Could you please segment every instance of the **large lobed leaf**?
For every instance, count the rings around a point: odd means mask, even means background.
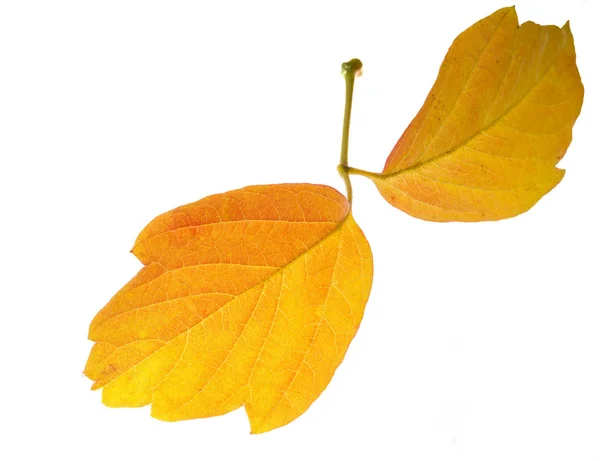
[[[146,265],[97,315],[90,326],[89,338],[95,342],[84,372],[94,381],[93,389],[103,388],[103,403],[115,407],[137,407],[152,404],[152,416],[169,421],[220,415],[244,405],[254,434],[285,425],[303,413],[328,385],[360,324],[372,283],[372,255],[367,241],[350,214],[347,199],[330,187],[306,184],[252,186],[213,196],[173,210],[154,219],[141,233],[132,252]]]
[[[560,182],[565,172],[556,166],[571,142],[572,128],[582,106],[583,88],[576,65],[573,39],[568,23],[562,29],[555,26],[541,26],[528,21],[519,27],[515,7],[502,9],[476,23],[458,36],[450,48],[441,66],[437,79],[422,108],[402,136],[388,158],[382,174],[371,176],[383,197],[394,206],[418,218],[434,221],[474,221],[503,219],[525,212]]]

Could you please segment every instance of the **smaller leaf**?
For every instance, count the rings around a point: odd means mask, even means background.
[[[103,403],[113,407],[138,407],[152,404],[152,416],[169,421],[214,416],[245,406],[254,433],[264,432],[286,424],[302,414],[329,384],[360,324],[371,286],[373,269],[369,244],[350,214],[348,200],[331,187],[307,184],[291,184],[249,187],[208,197],[156,217],[141,233],[132,252],[146,265],[96,316],[90,325],[89,338],[95,342],[84,372],[94,381],[93,389],[103,388]]]
[[[560,182],[565,172],[555,166],[564,155],[571,141],[573,125],[580,112],[583,99],[583,87],[576,65],[573,39],[568,23],[562,29],[555,26],[541,26],[528,21],[519,27],[515,8],[502,9],[479,21],[458,36],[450,48],[441,66],[438,77],[422,108],[402,136],[388,158],[382,174],[371,176],[384,198],[394,206],[418,218],[433,221],[476,221],[505,219],[525,212]]]

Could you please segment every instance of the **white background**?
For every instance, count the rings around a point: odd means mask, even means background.
[[[6,425],[1,433],[0,459],[133,460],[329,460],[600,460],[600,341],[598,185],[600,172],[598,37],[599,1],[518,1],[519,19],[561,25],[570,18],[587,95],[571,147],[560,165],[568,170],[562,183],[527,214],[499,223],[437,224],[416,220],[389,206],[366,178],[354,178],[356,219],[372,244],[376,274],[363,324],[329,387],[304,415],[283,429],[252,437],[243,409],[221,417],[170,424],[151,419],[148,409],[108,409],[81,374],[92,343],[86,339],[89,322],[110,297],[141,268],[129,251],[138,232],[157,214],[205,196],[251,184],[313,181],[344,189],[337,172],[344,88],[339,65],[354,56],[364,60],[364,76],[357,80],[349,160],[352,166],[380,172],[388,153],[423,102],[453,37],[509,1],[226,1],[205,2],[4,0],[0,5],[0,175],[1,223],[0,418]]]

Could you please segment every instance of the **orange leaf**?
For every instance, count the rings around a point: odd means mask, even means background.
[[[372,281],[372,257],[367,240],[351,216],[346,198],[330,187],[306,184],[255,186],[212,196],[173,210],[154,219],[139,235],[132,252],[146,265],[97,315],[90,326],[89,338],[95,342],[84,372],[94,381],[93,389],[103,388],[103,403],[113,407],[137,407],[152,404],[151,416],[170,421],[220,415],[245,405],[253,433],[264,432],[286,424],[302,414],[329,384],[361,322]]]
[[[555,26],[541,26],[528,21],[519,27],[515,8],[502,9],[476,23],[458,36],[450,48],[442,64],[436,81],[423,106],[391,152],[382,174],[371,176],[384,198],[394,206],[418,218],[434,221],[475,221],[505,219],[525,212],[560,182],[565,172],[555,166],[563,156],[571,141],[573,125],[580,111],[583,98],[583,88],[576,65],[573,39],[568,23],[561,29]]]

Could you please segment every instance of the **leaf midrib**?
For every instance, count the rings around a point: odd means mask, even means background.
[[[417,169],[424,165],[432,163],[442,158],[452,155],[457,151],[465,147],[473,140],[482,135],[494,127],[504,119],[530,96],[531,92],[543,81],[548,73],[557,63],[560,56],[564,51],[566,44],[563,44],[562,48],[557,52],[555,60],[541,73],[539,78],[515,104],[510,107],[494,121],[472,135],[450,150],[430,159],[401,170],[387,174],[383,173],[377,176],[375,179],[385,179],[397,176]],[[563,29],[560,30],[564,33]]]

